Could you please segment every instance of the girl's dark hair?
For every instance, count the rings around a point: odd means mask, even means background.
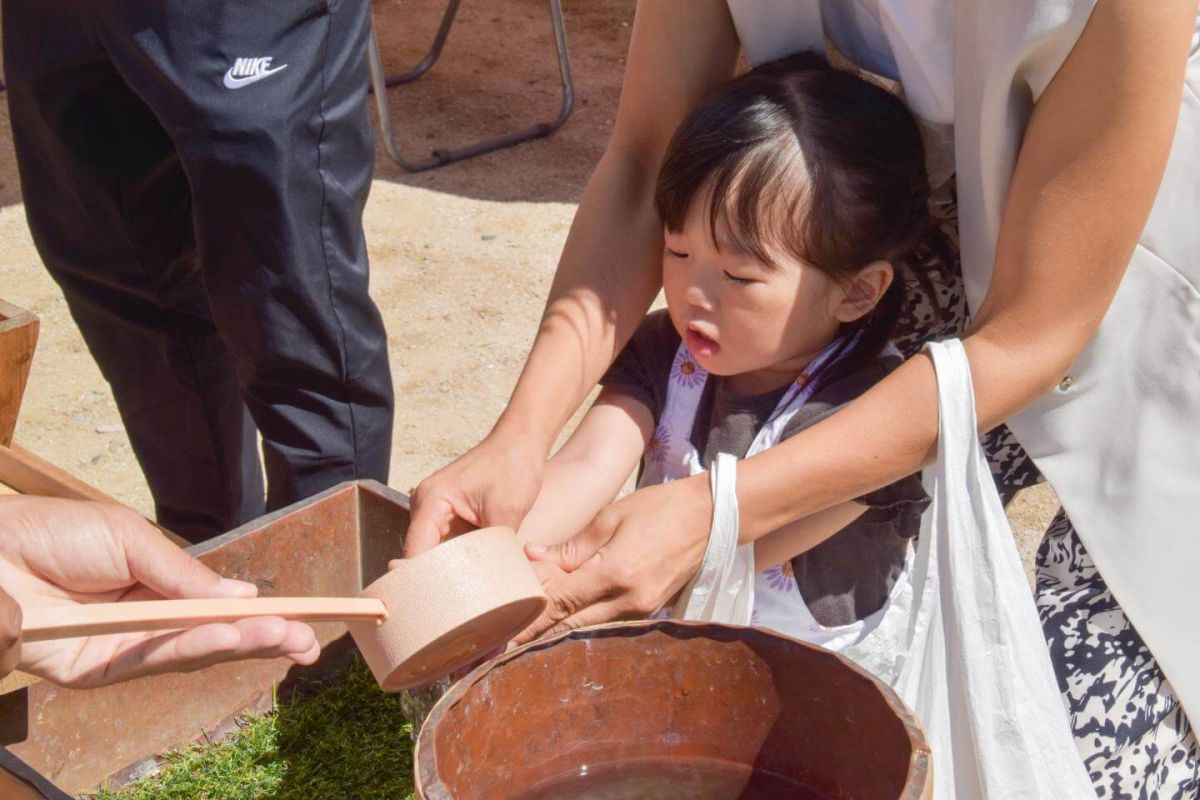
[[[688,116],[673,136],[658,176],[654,203],[668,231],[681,231],[690,205],[698,199],[708,202],[710,231],[714,242],[725,240],[771,265],[771,251],[788,253],[843,284],[872,261],[888,260],[896,272],[891,286],[872,312],[847,327],[864,331],[855,355],[871,358],[887,344],[905,308],[905,281],[910,276],[928,287],[928,277],[913,265],[912,252],[934,230],[929,213],[930,189],[925,166],[925,152],[918,126],[903,102],[885,89],[846,71],[834,69],[821,57],[804,53],[759,66],[716,91]]]

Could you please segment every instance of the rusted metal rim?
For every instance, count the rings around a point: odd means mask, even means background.
[[[919,721],[895,691],[884,684],[859,665],[839,653],[767,630],[714,623],[671,620],[644,621],[618,622],[578,629],[550,638],[535,641],[499,655],[476,668],[447,691],[428,714],[417,740],[414,753],[414,788],[418,800],[456,800],[442,780],[437,770],[436,729],[446,714],[460,702],[467,693],[489,673],[507,663],[530,653],[546,650],[565,640],[639,636],[652,631],[660,631],[678,638],[709,638],[720,641],[742,641],[754,637],[784,640],[816,653],[821,657],[835,659],[870,685],[901,722],[909,739],[911,749],[904,793],[896,800],[922,800],[931,796],[927,789],[931,778],[931,753]]]

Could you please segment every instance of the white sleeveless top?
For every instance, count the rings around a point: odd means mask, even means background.
[[[1058,388],[1008,422],[1014,433],[1055,489],[1099,571],[1167,675],[1191,719],[1200,719],[1200,629],[1194,621],[1200,606],[1200,346],[1200,72],[1200,22],[1198,18],[1173,150],[1153,210],[1113,303],[1099,329]],[[806,49],[823,50],[824,36],[859,66],[900,81],[912,109],[927,123],[952,126],[964,282],[969,306],[978,310],[991,279],[1002,210],[1026,124],[1035,102],[1068,55],[1089,19],[1095,0],[727,0],[744,51],[753,65]]]

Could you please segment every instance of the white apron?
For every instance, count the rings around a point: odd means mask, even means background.
[[[819,624],[804,600],[788,562],[757,572],[754,567],[753,543],[738,547],[734,568],[748,579],[737,611],[726,617],[734,622],[772,629],[788,636],[839,651],[854,659],[866,638],[899,637],[907,628],[912,602],[912,571],[913,551],[910,547],[905,567],[883,607],[865,619],[847,625],[828,627]],[[695,360],[685,344],[681,343],[672,364],[664,408],[647,451],[639,488],[705,472],[698,452],[690,439],[708,374]],[[766,423],[756,435],[746,455],[747,459],[778,443],[794,414],[808,401],[818,384],[809,378],[854,347],[840,339],[828,346],[787,390]],[[894,664],[882,662],[875,654],[882,649],[873,647],[862,665],[886,680],[893,678]],[[731,513],[736,520],[736,501],[731,494],[725,508],[714,510],[714,514]],[[687,615],[683,607],[659,611],[658,617]]]

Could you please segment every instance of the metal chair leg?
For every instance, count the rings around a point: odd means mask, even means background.
[[[412,81],[419,77],[429,70],[439,58],[460,4],[461,0],[450,0],[430,50],[426,54],[416,65],[405,71],[386,76],[385,85],[391,87]]]
[[[368,45],[368,57],[372,90],[375,97],[386,153],[403,169],[410,172],[423,171],[470,158],[532,139],[545,137],[563,125],[569,117],[573,108],[574,92],[560,0],[549,0],[555,36],[563,94],[561,107],[556,119],[455,149],[434,149],[430,157],[417,161],[409,161],[400,153],[391,120],[387,89],[389,78],[384,74],[377,40],[373,27]],[[460,0],[451,0],[431,51],[415,67],[390,79],[398,84],[417,78],[430,68],[439,56]]]

